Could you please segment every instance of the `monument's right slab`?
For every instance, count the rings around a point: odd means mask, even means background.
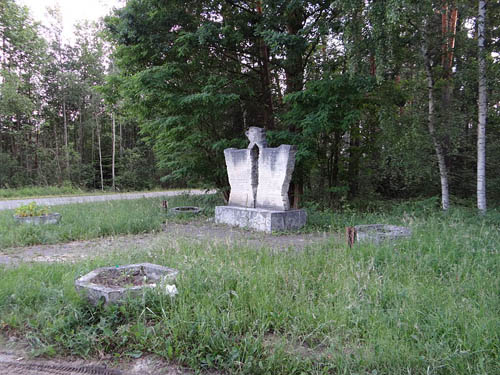
[[[270,233],[270,232],[294,230],[302,228],[306,224],[307,216],[305,210],[297,210],[281,211],[230,206],[217,206],[215,212],[215,222],[245,228],[253,229]]]

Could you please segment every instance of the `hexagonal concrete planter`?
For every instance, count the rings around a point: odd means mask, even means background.
[[[36,225],[51,224],[58,224],[61,219],[61,214],[57,213],[51,213],[46,215],[38,216],[22,216],[14,215],[14,218],[17,223],[30,224]]]
[[[175,214],[191,214],[195,215],[200,213],[201,211],[202,210],[198,207],[192,206],[182,206],[178,207],[175,207],[169,210],[170,213]]]
[[[139,296],[146,290],[173,281],[178,274],[178,270],[154,264],[146,263],[141,263],[115,267],[107,267],[99,268],[79,278],[75,282],[76,291],[85,293],[91,303],[97,305],[100,300],[104,300],[104,304],[114,303],[119,302],[128,296]],[[145,280],[138,283],[136,282],[141,279]]]

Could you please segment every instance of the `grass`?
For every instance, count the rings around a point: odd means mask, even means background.
[[[127,253],[74,264],[25,264],[18,267],[1,269],[0,296],[0,330],[6,334],[22,336],[30,342],[36,354],[71,354],[85,357],[105,354],[136,357],[149,352],[177,360],[197,370],[213,369],[245,374],[499,374],[500,317],[499,216],[495,211],[481,219],[465,209],[457,209],[445,214],[428,207],[428,203],[409,212],[411,204],[391,208],[387,213],[369,213],[362,216],[366,222],[404,222],[414,230],[411,239],[380,245],[360,244],[350,248],[334,239],[326,245],[311,247],[302,252],[288,251],[277,253],[270,249],[256,250],[249,248],[211,243],[195,244],[185,239],[166,243],[159,241],[147,249],[131,249]],[[143,261],[165,265],[181,270],[176,283],[180,293],[173,299],[158,291],[151,292],[141,299],[117,306],[91,307],[74,290],[73,283],[75,278],[99,266],[123,264]],[[337,213],[338,220],[328,225],[336,227],[361,217],[360,212]],[[324,220],[317,219],[317,225],[327,225],[327,213],[323,213]]]
[[[64,185],[60,186],[31,186],[19,188],[0,188],[0,199],[13,199],[22,198],[39,197],[61,195],[77,195],[88,194],[93,193],[69,185]]]
[[[161,207],[161,201],[165,198],[152,198],[148,199],[111,201],[106,202],[73,204],[50,207],[50,211],[60,213],[62,217],[61,222],[56,225],[41,225],[43,226],[17,224],[13,218],[14,210],[8,210],[0,211],[0,249],[18,246],[26,246],[38,244],[49,244],[124,234],[136,234],[161,230],[161,224],[168,220],[185,220],[191,218],[187,215],[170,216]],[[184,196],[168,197],[169,206],[199,206],[205,208],[199,217],[204,218],[213,216],[214,207],[219,201],[215,195],[201,196]]]

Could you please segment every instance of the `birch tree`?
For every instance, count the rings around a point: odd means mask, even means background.
[[[486,177],[485,173],[486,149],[486,132],[487,110],[487,93],[486,70],[485,47],[485,30],[486,4],[486,0],[479,0],[478,15],[478,87],[478,126],[477,149],[477,207],[483,215],[486,211]]]

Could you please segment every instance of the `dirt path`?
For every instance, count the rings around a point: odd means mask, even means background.
[[[183,190],[177,190],[153,192],[133,193],[122,193],[98,195],[78,196],[58,197],[36,198],[32,198],[13,200],[8,200],[0,201],[0,210],[14,209],[22,205],[35,201],[37,204],[46,206],[70,204],[73,203],[79,203],[103,201],[116,200],[125,200],[145,198],[161,197],[163,196],[168,197],[186,194],[195,195],[201,195],[207,193],[213,193],[213,191],[208,191],[197,189],[185,189]]]
[[[11,248],[0,250],[0,264],[7,264],[14,265],[21,262],[51,262],[68,261],[72,262],[83,259],[116,252],[127,252],[134,249],[145,251],[168,241],[188,240],[197,242],[212,241],[234,245],[252,246],[257,248],[266,247],[278,250],[289,248],[301,249],[308,245],[325,242],[333,235],[325,233],[273,235],[259,232],[254,232],[222,225],[217,225],[209,221],[198,221],[184,224],[168,223],[162,232],[101,238],[93,240],[79,241],[49,245],[39,245],[27,247]]]
[[[194,372],[188,369],[153,355],[149,355],[136,359],[120,359],[118,363],[109,359],[105,359],[90,361],[83,360],[78,358],[56,358],[52,359],[34,358],[30,358],[26,343],[25,345],[12,340],[6,341],[0,337],[0,375],[83,375],[87,374],[100,375],[156,375],[160,374],[169,375],[184,375],[193,374]]]

